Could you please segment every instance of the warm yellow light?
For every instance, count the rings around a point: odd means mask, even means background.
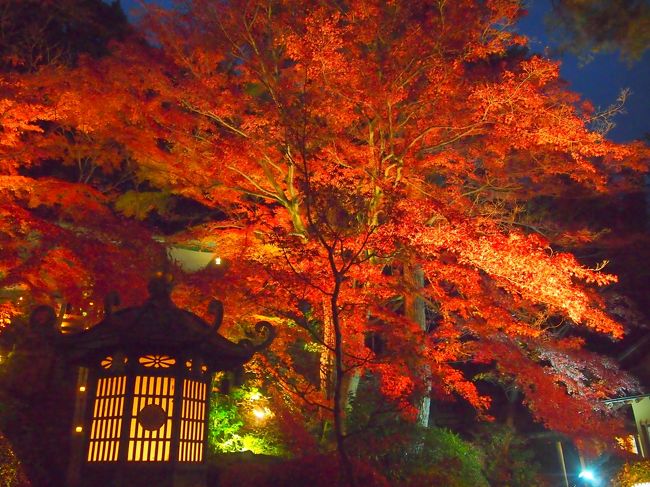
[[[222,262],[221,257],[216,257],[214,260],[215,264],[217,265],[221,265]]]
[[[625,437],[617,437],[615,438],[619,446],[624,450],[634,454],[638,454],[639,453],[634,435],[629,435]],[[646,487],[650,487],[650,484],[649,486]]]
[[[75,432],[79,433],[82,432],[83,429],[82,426],[76,426],[75,428]]]
[[[80,386],[79,389],[80,392],[84,392],[86,391],[86,387],[84,386]]]
[[[255,417],[260,420],[264,419],[269,415],[270,411],[266,408],[263,409],[259,408],[255,408],[252,412]]]

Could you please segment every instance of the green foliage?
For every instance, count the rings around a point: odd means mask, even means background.
[[[424,428],[401,417],[397,408],[386,407],[387,402],[372,391],[371,387],[365,386],[352,401],[352,409],[348,417],[351,436],[349,442],[350,452],[359,458],[373,462],[395,485],[408,486],[436,485],[450,487],[476,487],[489,486],[482,472],[482,455],[480,450],[453,432],[443,428],[434,427]]]
[[[417,447],[416,451],[410,454],[408,476],[411,480],[404,485],[423,485],[421,481],[425,481],[429,485],[445,485],[451,487],[488,486],[481,469],[481,453],[479,449],[451,431],[441,428],[431,427],[421,432],[421,444],[416,443]]]
[[[19,460],[16,456],[8,440],[0,433],[0,487],[25,487],[29,485],[23,471]]]
[[[512,428],[502,424],[482,424],[476,439],[484,453],[484,471],[491,485],[498,485],[502,487],[523,487],[544,485],[540,475],[540,467],[534,460],[534,452],[523,437]]]
[[[280,456],[286,453],[272,413],[269,408],[268,401],[257,388],[246,385],[232,391],[229,395],[215,394],[211,399],[211,410],[209,420],[208,439],[211,449],[216,453],[239,452],[248,451],[257,454]]]
[[[611,485],[614,487],[633,487],[637,484],[644,482],[650,482],[650,459],[637,462],[631,462],[625,463],[613,480]]]
[[[170,194],[163,192],[141,192],[130,190],[123,194],[116,200],[115,205],[117,210],[127,217],[132,217],[143,221],[151,211],[156,211],[160,214],[165,214],[168,210],[170,202]]]

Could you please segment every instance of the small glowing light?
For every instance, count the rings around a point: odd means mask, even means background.
[[[257,408],[253,410],[253,415],[258,419],[263,419],[267,417],[269,413],[268,410],[264,409]]]
[[[89,302],[90,307],[91,306],[94,306],[94,302],[90,301],[92,302]]]
[[[82,426],[76,426],[75,428],[75,432],[79,433],[82,432],[83,429]]]
[[[222,261],[221,257],[216,257],[214,260],[215,264],[217,265],[221,265]]]
[[[83,311],[82,314],[82,316],[85,316],[83,317],[87,316],[88,313],[85,311]]]
[[[18,298],[19,301],[22,301],[23,299],[22,295],[21,297]]]
[[[86,387],[84,386],[80,386],[79,389],[80,392],[84,392],[86,391]]]

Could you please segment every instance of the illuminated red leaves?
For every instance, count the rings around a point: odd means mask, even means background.
[[[557,429],[586,431],[588,403],[620,391],[626,381],[577,353],[583,343],[556,344],[552,326],[563,319],[575,327],[620,337],[623,328],[608,316],[596,288],[616,281],[614,276],[584,266],[570,254],[555,251],[552,238],[540,238],[546,224],[559,226],[553,215],[533,226],[527,219],[530,199],[608,189],[612,179],[645,168],[641,147],[615,145],[587,128],[591,110],[559,83],[557,63],[511,50],[525,42],[508,28],[520,15],[520,2],[510,0],[435,2],[352,0],[339,9],[336,3],[193,0],[185,13],[153,9],[142,25],[150,44],[128,40],[103,60],[81,59],[75,70],[47,69],[10,86],[0,105],[2,151],[0,189],[9,201],[1,203],[3,251],[0,270],[13,282],[28,280],[36,286],[62,287],[65,274],[101,289],[114,268],[116,285],[143,287],[141,266],[153,266],[160,251],[149,236],[163,230],[167,242],[213,249],[229,264],[186,277],[174,295],[180,304],[203,313],[214,295],[226,302],[226,329],[234,331],[263,317],[282,329],[271,349],[270,373],[285,395],[327,408],[332,404],[325,382],[332,346],[331,301],[335,288],[346,377],[372,369],[381,377],[383,393],[405,407],[432,382],[436,393],[461,396],[484,414],[489,406],[458,363],[500,363],[502,373],[522,388],[536,417]],[[408,318],[404,303],[424,299],[431,315],[425,324]],[[571,229],[564,241],[586,241],[596,236],[585,229]],[[425,273],[422,287],[412,286],[406,273],[417,267]],[[47,161],[57,161],[66,171],[37,178],[35,168],[47,174]],[[364,346],[369,332],[384,338],[384,351]],[[297,356],[314,366],[319,379],[310,378]],[[562,425],[560,413],[567,403],[573,413]],[[138,255],[138,246],[155,249],[148,255]],[[199,216],[188,215],[186,207],[200,207]],[[174,209],[174,199],[192,204]]]

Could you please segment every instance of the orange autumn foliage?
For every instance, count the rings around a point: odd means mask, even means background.
[[[527,225],[526,204],[535,198],[561,196],[575,191],[608,192],[613,180],[631,180],[646,167],[646,150],[638,144],[619,145],[590,130],[578,96],[565,90],[554,61],[521,53],[526,40],[511,30],[521,10],[516,0],[467,1],[350,0],[336,3],[285,0],[220,2],[193,0],[177,12],[152,8],[140,23],[140,36],[114,46],[112,57],[81,60],[75,69],[49,66],[32,75],[4,76],[0,144],[1,284],[24,283],[39,291],[63,290],[62,277],[73,276],[73,284],[103,290],[115,286],[143,288],[143,270],[155,267],[157,255],[139,254],[137,248],[156,247],[149,235],[165,232],[165,242],[216,248],[228,266],[224,271],[208,270],[182,279],[176,294],[178,303],[199,310],[215,295],[225,302],[227,328],[263,317],[281,328],[265,364],[284,395],[327,410],[335,409],[332,396],[296,362],[295,343],[313,343],[320,354],[341,354],[342,374],[371,370],[381,378],[383,392],[409,410],[412,397],[429,389],[462,397],[487,416],[490,404],[458,363],[490,363],[519,386],[535,417],[550,428],[575,436],[601,434],[610,423],[588,419],[604,413],[599,401],[634,387],[633,381],[586,351],[576,337],[587,331],[621,338],[624,328],[609,316],[596,288],[614,282],[616,277],[587,266]],[[400,296],[419,294],[439,318],[427,332],[400,311]],[[171,204],[130,211],[126,191],[145,192]],[[411,289],[403,277],[405,264],[423,269],[425,287]],[[369,331],[385,337],[385,353],[375,353],[363,344]],[[570,321],[574,336],[560,337],[554,332],[553,319]],[[340,342],[328,341],[326,329],[331,318]]]

